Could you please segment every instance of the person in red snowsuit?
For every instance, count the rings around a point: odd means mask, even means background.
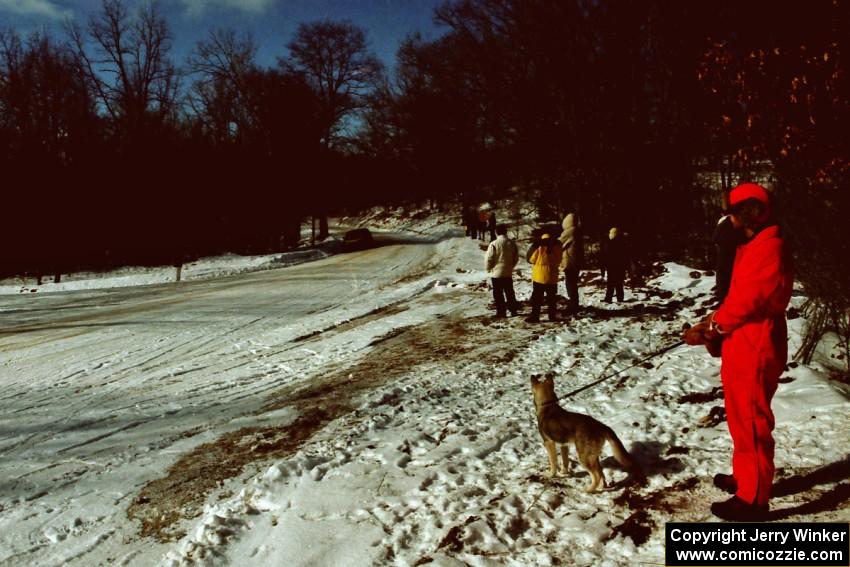
[[[732,224],[746,239],[737,249],[729,291],[719,308],[704,321],[685,332],[684,339],[689,344],[706,344],[721,339],[721,374],[728,427],[733,441],[732,475],[719,474],[714,477],[714,485],[735,495],[728,500],[712,504],[711,509],[716,517],[733,521],[750,521],[766,519],[774,469],[774,441],[772,435],[774,424],[771,402],[787,360],[787,334],[785,311],[790,300],[793,284],[792,268],[780,230],[771,220],[769,200],[766,190],[757,184],[747,183],[734,187],[729,197]]]

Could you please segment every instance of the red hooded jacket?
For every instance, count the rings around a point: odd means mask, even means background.
[[[713,318],[727,338],[723,342],[722,374],[750,374],[756,372],[778,377],[784,369],[787,359],[787,334],[785,311],[790,300],[793,286],[793,276],[792,267],[777,226],[773,225],[763,229],[748,242],[739,246],[737,250],[729,293]]]

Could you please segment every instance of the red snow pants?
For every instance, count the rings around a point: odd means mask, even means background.
[[[774,474],[774,440],[772,436],[775,421],[771,408],[771,400],[777,388],[779,375],[777,373],[745,372],[722,372],[722,377],[727,423],[733,443],[732,470],[738,486],[736,495],[745,502],[759,504],[768,504]]]

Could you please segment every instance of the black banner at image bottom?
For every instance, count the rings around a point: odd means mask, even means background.
[[[665,564],[669,567],[710,567],[714,566],[743,567],[778,567],[782,566],[819,567],[850,567],[850,523],[671,523],[665,525]]]

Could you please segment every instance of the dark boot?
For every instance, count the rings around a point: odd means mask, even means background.
[[[713,481],[714,486],[730,494],[735,494],[737,491],[737,482],[733,475],[719,473],[714,476]]]
[[[724,501],[711,504],[711,512],[717,517],[727,521],[742,522],[765,521],[768,517],[768,505],[760,505],[747,503],[736,496]]]
[[[516,302],[515,297],[513,301],[508,303],[508,308],[512,316],[517,316],[520,312],[521,310],[519,302]]]

